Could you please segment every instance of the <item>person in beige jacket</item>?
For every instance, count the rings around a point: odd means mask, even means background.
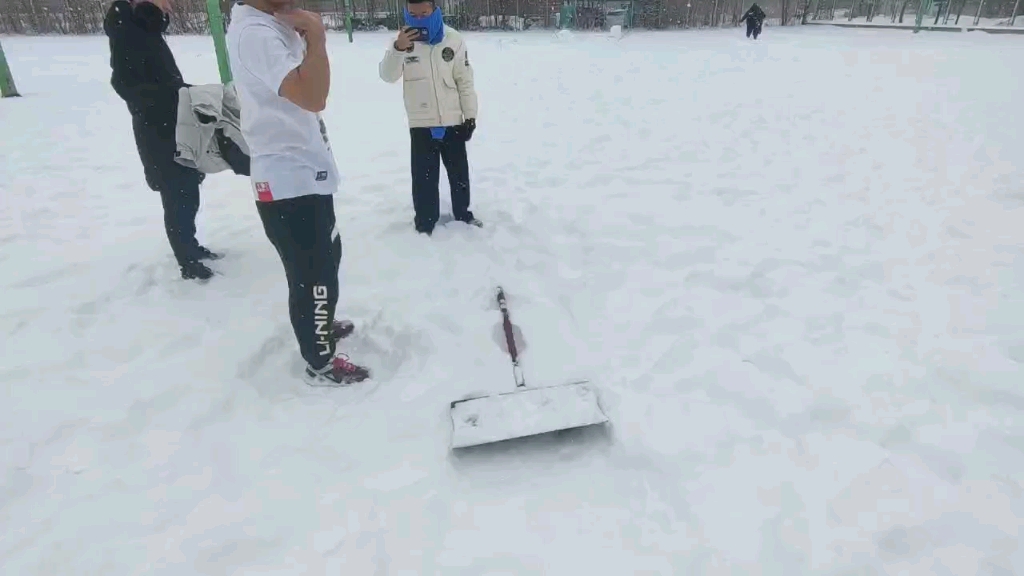
[[[439,218],[439,163],[443,162],[449,178],[453,219],[480,227],[481,223],[470,210],[470,193],[469,170],[466,145],[475,131],[478,107],[473,71],[462,35],[444,23],[441,11],[432,0],[407,0],[405,15],[406,24],[388,48],[379,66],[379,73],[382,80],[391,84],[403,79],[404,101],[410,129],[412,190],[415,229],[420,233],[431,234]]]

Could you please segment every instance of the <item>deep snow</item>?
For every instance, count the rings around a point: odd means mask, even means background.
[[[375,69],[390,34],[332,35],[333,90],[326,119],[346,181],[336,201],[345,248],[340,312],[358,324],[344,350],[376,371],[375,381],[343,390],[310,390],[296,377],[302,367],[288,322],[282,266],[262,232],[245,179],[216,174],[204,185],[200,239],[229,256],[213,266],[222,274],[205,287],[179,280],[163,234],[158,196],[145,187],[125,107],[111,90],[105,38],[3,38],[23,98],[0,101],[0,277],[2,489],[0,564],[9,575],[473,574],[781,574],[1004,575],[1024,573],[1024,377],[1023,86],[1024,41],[1015,37],[807,28],[769,28],[756,44],[738,30],[627,35],[467,34],[481,101],[480,127],[471,145],[474,209],[486,228],[450,227],[427,239],[412,232],[406,134],[399,87],[380,82]],[[524,333],[526,380],[539,385],[590,377],[615,425],[605,434],[579,433],[449,457],[447,403],[472,392],[507,390],[514,385],[507,357],[496,343],[499,314],[490,300],[498,283],[508,291],[513,319]],[[209,38],[174,37],[170,41],[188,82],[218,81]]]

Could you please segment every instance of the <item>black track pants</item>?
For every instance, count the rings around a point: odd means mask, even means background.
[[[310,195],[256,204],[267,236],[278,252],[284,267],[289,289],[289,305],[290,319],[303,357],[314,370],[324,367],[334,355],[335,347],[331,334],[339,293],[339,270],[342,253],[341,241],[336,226],[333,197],[325,195]]]
[[[196,219],[200,204],[200,193],[198,179],[186,174],[179,178],[170,179],[162,183],[159,191],[163,208],[165,230],[173,253],[180,266],[197,259],[199,246],[196,236]]]

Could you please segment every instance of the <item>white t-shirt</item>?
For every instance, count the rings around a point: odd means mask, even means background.
[[[278,94],[285,77],[303,61],[306,43],[298,33],[269,14],[243,4],[235,4],[232,9],[227,38],[229,59],[240,104],[241,132],[251,152],[251,179],[256,201],[265,202],[314,194],[333,195],[338,187],[338,171],[323,120],[319,115],[305,110]]]

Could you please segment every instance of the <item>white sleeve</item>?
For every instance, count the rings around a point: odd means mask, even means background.
[[[458,46],[455,52],[453,71],[453,76],[457,86],[462,111],[465,119],[476,119],[478,115],[478,100],[474,84],[474,72],[468,61],[468,51],[463,40],[460,39]]]
[[[379,64],[379,77],[386,82],[391,83],[397,82],[403,75],[404,54],[397,51],[394,47],[394,41],[392,40],[382,60]]]
[[[280,95],[280,88],[283,81],[288,74],[302,63],[302,59],[289,51],[284,40],[277,31],[267,26],[255,25],[247,28],[241,32],[238,42],[237,55],[239,63],[250,74],[259,80],[271,91],[275,94]]]

